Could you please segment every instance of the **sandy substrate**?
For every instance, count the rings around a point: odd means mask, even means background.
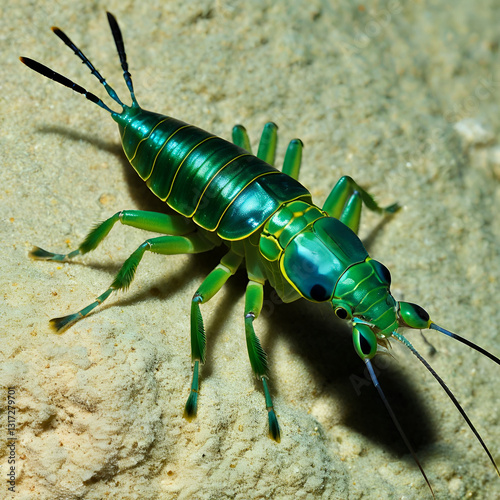
[[[244,342],[243,312],[244,272],[234,278],[203,310],[208,334],[208,361],[203,368],[199,417],[189,424],[181,416],[190,381],[189,304],[198,283],[216,265],[221,254],[169,257],[146,255],[129,292],[110,297],[106,305],[59,336],[52,333],[47,320],[79,310],[107,288],[121,264],[148,235],[130,228],[117,227],[96,251],[72,263],[35,262],[27,257],[33,243],[61,253],[76,248],[92,224],[126,207],[160,211],[161,205],[138,180],[121,153],[116,126],[104,112],[83,98],[31,72],[17,61],[20,54],[40,60],[104,97],[104,89],[48,29],[58,24],[78,43],[124,99],[128,99],[104,13],[107,8],[120,20],[139,102],[148,109],[169,114],[228,138],[233,124],[244,123],[255,143],[266,120],[280,125],[280,164],[286,142],[297,135],[306,143],[301,179],[320,205],[340,175],[350,174],[384,205],[399,201],[404,208],[385,225],[377,215],[365,214],[361,232],[371,254],[392,271],[394,296],[423,305],[439,325],[452,329],[499,355],[500,203],[500,117],[499,36],[500,12],[494,1],[404,2],[251,1],[37,2],[3,2],[1,21],[1,166],[0,170],[1,236],[0,372],[1,398],[0,498],[8,498],[7,388],[13,388],[15,416],[15,499],[70,499],[226,499],[273,498],[328,499],[429,498],[429,490],[364,373],[346,328],[333,320],[331,309],[303,302],[280,306],[269,293],[257,329],[270,358],[271,386],[282,429],[280,445],[268,439],[263,394],[252,378]],[[499,498],[500,481],[482,449],[442,390],[411,354],[396,346],[393,358],[378,362],[381,384],[415,448],[438,498]],[[447,338],[427,334],[437,351],[433,356],[417,331],[408,336],[449,384],[486,441],[494,457],[500,462],[499,366]]]

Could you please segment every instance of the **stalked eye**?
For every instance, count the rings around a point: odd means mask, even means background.
[[[338,318],[343,320],[348,319],[349,315],[346,309],[342,307],[336,307],[334,311],[336,315]]]
[[[311,289],[309,294],[311,298],[315,301],[321,302],[326,300],[330,297],[329,296],[325,288],[325,287],[320,284],[315,284]]]
[[[431,323],[429,314],[421,307],[416,304],[407,302],[399,302],[399,313],[401,321],[407,326],[411,328],[420,329],[425,329],[430,328]]]
[[[355,349],[357,353],[363,360],[372,358],[376,355],[377,351],[377,340],[376,336],[372,330],[366,325],[358,323],[354,325],[353,330],[353,341]]]
[[[391,282],[391,275],[389,270],[384,265],[377,261],[373,260],[371,262],[378,276],[389,286],[390,286]]]

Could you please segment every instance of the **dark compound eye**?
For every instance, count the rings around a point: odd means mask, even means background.
[[[368,341],[363,335],[360,335],[359,344],[361,351],[365,356],[369,356],[372,351],[372,346]]]
[[[327,300],[329,296],[326,291],[325,287],[319,284],[316,284],[311,288],[310,293],[310,297],[314,300],[319,302]]]
[[[410,304],[413,308],[418,317],[424,321],[427,322],[429,321],[430,317],[427,311],[420,306],[412,303],[413,304]]]
[[[341,307],[337,307],[334,311],[337,317],[343,320],[347,319],[349,315],[348,316],[347,310]]]

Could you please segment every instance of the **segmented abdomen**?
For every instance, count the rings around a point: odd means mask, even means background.
[[[124,151],[133,167],[154,193],[180,214],[193,219],[202,228],[216,232],[222,239],[235,240],[245,238],[263,225],[282,203],[296,199],[311,200],[311,195],[301,184],[239,147],[201,129],[172,118],[143,110],[132,110],[127,116],[117,115],[112,117],[119,123]]]

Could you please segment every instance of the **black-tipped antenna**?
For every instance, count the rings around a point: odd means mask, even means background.
[[[432,487],[415,452],[401,426],[381,387],[374,371],[370,360],[367,358],[364,360],[370,375],[372,382],[377,390],[381,399],[383,402],[395,426],[408,449],[425,480],[429,488],[434,499],[435,497]]]
[[[36,61],[26,57],[20,57],[20,61],[31,69],[50,79],[67,87],[78,93],[82,94],[89,100],[109,112],[114,113],[101,99],[94,94],[86,90],[86,89],[75,83],[66,77],[56,72],[50,68]]]
[[[496,363],[500,365],[500,359],[489,352],[483,348],[463,337],[459,335],[445,329],[439,326],[434,323],[430,323],[429,329],[433,329],[442,333],[458,341],[479,352],[492,360]]]
[[[123,76],[128,88],[134,105],[138,106],[134,91],[130,72],[128,70],[128,66],[124,44],[122,34],[116,19],[110,12],[107,12],[107,16],[108,20],[115,43],[120,60],[121,66],[123,70]]]
[[[118,97],[116,93],[112,87],[107,83],[105,79],[93,65],[87,57],[83,53],[71,40],[62,30],[56,27],[51,27],[52,31],[70,48],[73,50],[73,51],[90,70],[92,75],[94,75],[105,88],[110,97],[121,106],[123,107],[124,105]]]
[[[452,392],[441,378],[413,346],[407,338],[396,332],[393,332],[393,336],[407,347],[419,360],[427,369],[438,382],[452,401],[480,443],[494,467],[499,477],[500,477],[500,471],[493,457],[479,433]],[[475,347],[474,343],[471,347]]]

